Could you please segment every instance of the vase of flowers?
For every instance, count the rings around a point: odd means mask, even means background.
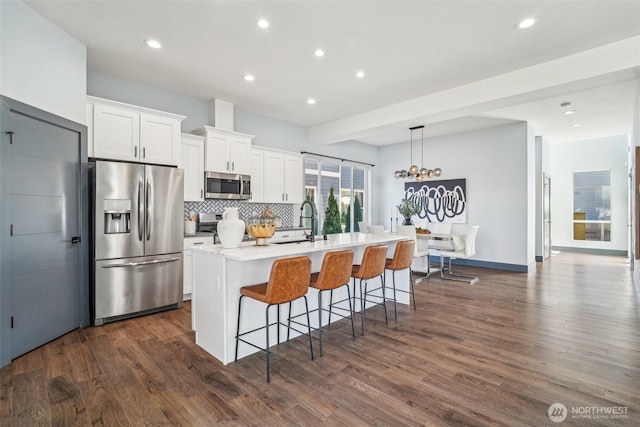
[[[420,209],[411,199],[404,198],[401,202],[397,207],[398,211],[404,218],[403,225],[412,225],[411,217],[416,214],[419,213]]]

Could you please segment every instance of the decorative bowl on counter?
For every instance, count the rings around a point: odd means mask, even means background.
[[[256,246],[263,246],[267,245],[267,239],[274,235],[276,228],[277,218],[266,218],[254,217],[246,220],[246,230],[249,235],[256,240]]]

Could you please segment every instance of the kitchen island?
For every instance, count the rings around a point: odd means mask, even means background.
[[[325,252],[337,250],[351,249],[355,252],[354,263],[360,262],[366,246],[384,244],[388,245],[388,257],[392,257],[396,242],[408,237],[394,234],[380,235],[361,233],[341,233],[327,236],[327,240],[259,246],[248,242],[242,243],[241,248],[223,249],[221,245],[205,245],[193,248],[194,287],[192,294],[192,318],[197,344],[226,365],[234,360],[239,293],[240,287],[268,281],[272,264],[276,259],[304,255],[310,256],[312,263],[312,271],[320,271]],[[243,332],[265,325],[265,304],[247,298],[243,305],[241,324]],[[409,270],[396,273],[396,287],[406,292],[409,288]],[[263,330],[248,336],[255,344],[264,347],[265,335]],[[307,295],[310,310],[317,308],[317,291],[311,288]],[[259,350],[248,345],[240,344],[238,358],[251,354]],[[304,300],[300,299],[292,305],[293,316],[304,312]],[[334,290],[334,300],[346,299],[346,288]],[[399,303],[409,304],[409,294],[399,291],[397,298]],[[289,310],[286,304],[281,307],[281,320],[286,320]],[[387,295],[392,296],[390,271],[387,275]],[[311,317],[312,327],[317,327],[318,318],[316,313]],[[372,279],[370,287],[379,287],[378,279]],[[386,306],[393,320],[393,303]],[[281,338],[286,337],[286,328],[281,328]],[[327,323],[327,315],[323,315],[323,324]],[[332,316],[333,321],[339,320],[339,316]],[[291,330],[292,337],[300,335]],[[358,303],[355,311],[361,310]]]

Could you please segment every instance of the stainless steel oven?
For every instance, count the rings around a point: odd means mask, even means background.
[[[205,199],[234,199],[247,200],[251,198],[251,184],[250,186],[251,177],[248,175],[233,174],[212,172],[205,172]]]

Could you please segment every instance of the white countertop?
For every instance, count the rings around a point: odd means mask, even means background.
[[[338,249],[356,246],[376,244],[383,244],[407,239],[406,236],[394,234],[386,234],[382,235],[366,233],[343,233],[327,235],[327,240],[322,240],[322,236],[319,236],[320,240],[313,242],[292,243],[284,244],[269,244],[265,246],[256,246],[254,242],[243,242],[239,248],[229,249],[222,248],[222,245],[205,245],[194,247],[191,250],[206,252],[212,254],[216,254],[237,261],[247,261],[261,259],[286,257],[330,249]]]

